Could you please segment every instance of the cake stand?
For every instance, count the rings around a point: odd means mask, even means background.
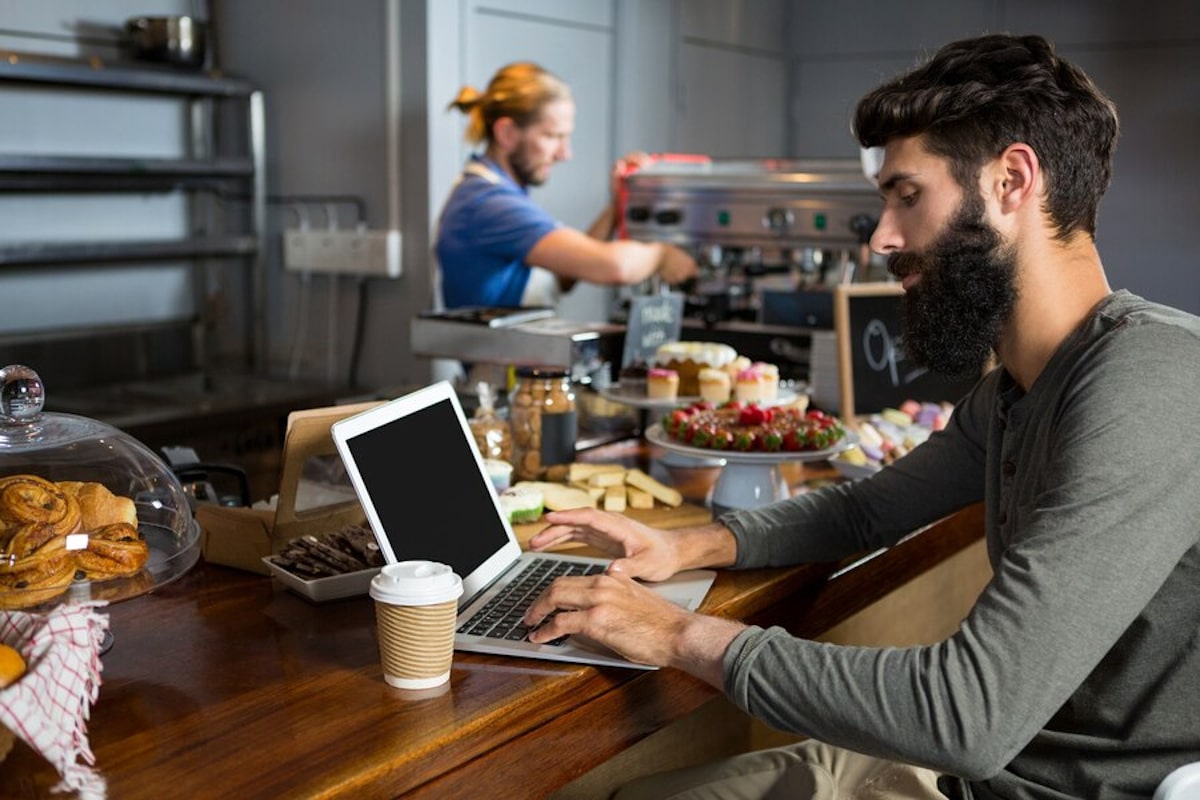
[[[660,425],[656,424],[647,430],[645,436],[648,441],[668,451],[694,457],[719,458],[725,462],[713,488],[711,502],[715,517],[729,510],[753,508],[766,505],[789,496],[789,492],[778,466],[785,462],[825,460],[858,444],[857,435],[847,430],[843,438],[831,447],[820,450],[763,452],[719,451],[687,445],[670,438]]]
[[[670,399],[648,398],[644,387],[623,386],[617,382],[604,387],[593,387],[597,394],[610,401],[627,405],[640,410],[640,427],[644,431],[651,427],[649,423],[651,412],[665,413],[679,407],[685,407],[702,400],[699,396],[680,396]],[[680,450],[670,450],[659,460],[664,466],[691,468],[720,467],[728,460],[726,454],[697,448],[686,448],[687,452]],[[799,395],[792,387],[780,386],[775,399],[765,404],[771,406],[786,405],[795,401]]]

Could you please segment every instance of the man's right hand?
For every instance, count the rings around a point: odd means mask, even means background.
[[[673,245],[664,244],[662,257],[657,272],[658,277],[670,285],[677,285],[696,276],[698,272],[698,266],[694,258],[685,251]]]

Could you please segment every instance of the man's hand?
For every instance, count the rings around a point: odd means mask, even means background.
[[[655,666],[671,666],[683,669],[719,688],[723,688],[722,658],[730,643],[745,628],[741,623],[692,613],[678,606],[627,576],[619,574],[558,578],[527,611],[523,621],[533,629],[528,637],[531,642],[545,643],[565,635],[581,635],[607,646],[633,662]]]
[[[545,550],[560,544],[572,541],[585,543],[616,557],[608,569],[610,573],[656,581],[667,580],[683,567],[671,532],[653,528],[622,515],[587,507],[577,509],[549,512],[545,516],[550,525],[530,539],[529,548],[536,551]]]

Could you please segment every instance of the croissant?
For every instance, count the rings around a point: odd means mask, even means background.
[[[77,501],[81,516],[80,530],[91,531],[109,523],[124,522],[137,527],[137,514],[135,504],[131,498],[113,494],[104,484],[96,482],[63,481],[56,484],[63,492]]]

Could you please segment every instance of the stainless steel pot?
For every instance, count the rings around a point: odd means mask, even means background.
[[[144,16],[127,19],[125,27],[127,44],[136,59],[192,68],[203,66],[205,56],[207,32],[205,23],[188,16]]]

